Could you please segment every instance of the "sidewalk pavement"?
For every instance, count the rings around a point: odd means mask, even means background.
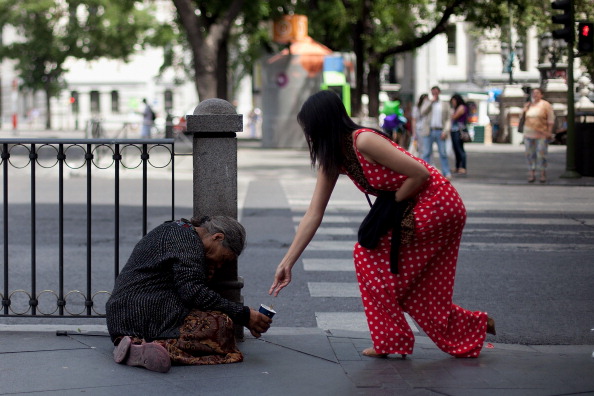
[[[456,359],[442,352],[426,337],[417,337],[415,352],[404,360],[392,355],[386,359],[369,358],[361,355],[361,351],[371,344],[367,333],[302,328],[273,328],[259,339],[254,339],[246,330],[246,339],[238,345],[244,356],[243,363],[209,366],[175,366],[166,374],[151,372],[145,369],[116,364],[112,358],[113,347],[105,329],[100,326],[0,326],[0,395],[17,394],[71,395],[83,393],[87,395],[255,395],[259,396],[274,395],[466,395],[470,396],[493,395],[553,395],[594,394],[594,362],[592,346],[530,346],[487,343],[478,359]]]
[[[479,359],[456,359],[442,352],[425,336],[417,336],[414,354],[403,360],[396,355],[385,359],[367,358],[360,352],[371,345],[368,333],[340,330],[296,327],[292,328],[272,328],[259,340],[246,333],[245,340],[238,345],[244,356],[244,362],[230,365],[200,366],[174,366],[169,373],[163,374],[117,364],[112,359],[113,348],[104,325],[0,325],[0,395],[17,394],[71,395],[84,393],[90,395],[211,395],[341,395],[530,395],[541,396],[580,394],[594,394],[594,346],[590,345],[513,345],[497,343],[497,338],[489,336]],[[468,144],[467,151],[472,154],[468,175],[456,178],[455,183],[526,184],[522,146]],[[565,147],[552,146],[549,158],[549,185],[594,186],[594,178],[564,179],[559,178],[564,169]],[[240,146],[246,156],[260,153],[257,142],[241,141]]]

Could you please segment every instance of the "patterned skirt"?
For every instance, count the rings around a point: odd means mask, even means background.
[[[172,364],[185,365],[209,365],[234,363],[243,361],[243,356],[237,347],[234,334],[234,328],[232,320],[225,314],[215,311],[204,312],[197,310],[192,310],[185,319],[180,329],[180,337],[176,339],[165,339],[152,341],[163,346],[169,353]],[[132,337],[133,343],[141,344],[145,341],[140,338]]]

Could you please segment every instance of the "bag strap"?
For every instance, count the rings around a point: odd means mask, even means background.
[[[367,199],[371,207],[371,201],[368,194],[371,193],[378,195],[381,191],[371,186],[364,174],[364,172],[355,152],[352,136],[350,135],[345,138],[345,147],[342,148],[345,156],[345,160],[344,167],[346,172],[352,176],[352,177],[366,192]]]
[[[365,195],[370,207],[370,209],[373,205],[370,198],[369,199],[369,194],[365,193]]]

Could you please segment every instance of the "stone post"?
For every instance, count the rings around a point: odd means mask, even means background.
[[[236,132],[243,131],[243,115],[238,115],[234,107],[227,101],[220,99],[207,99],[198,104],[193,113],[187,117],[187,131],[193,135],[193,216],[198,217],[206,215],[225,215],[237,219],[238,213],[237,184],[237,145]],[[216,279],[212,280],[211,287],[224,297],[231,301],[242,303],[241,289],[243,285],[243,279],[238,276],[237,261],[219,274]],[[236,339],[243,340],[243,327],[236,324],[235,329]]]
[[[506,85],[501,95],[500,110],[500,130],[497,139],[497,143],[512,143],[518,140],[518,137],[514,137],[514,134],[518,134],[517,129],[519,118],[518,108],[521,110],[524,104],[526,96],[520,85]]]

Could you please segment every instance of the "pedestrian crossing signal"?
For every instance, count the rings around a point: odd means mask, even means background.
[[[556,14],[552,15],[552,22],[555,24],[559,24],[563,25],[563,29],[557,29],[552,31],[552,35],[554,39],[562,39],[568,43],[574,43],[575,37],[574,13],[572,0],[556,0],[551,3],[552,8],[556,10],[562,10],[563,14]]]
[[[578,51],[582,53],[589,53],[594,52],[594,23],[586,22],[580,22],[578,26]]]

